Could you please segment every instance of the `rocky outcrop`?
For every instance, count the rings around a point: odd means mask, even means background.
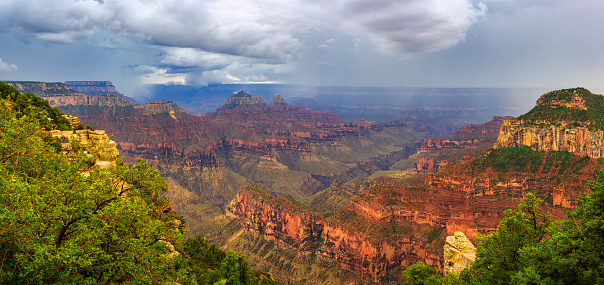
[[[144,111],[143,114],[147,115],[154,114],[160,114],[165,113],[172,114],[184,112],[179,106],[175,104],[171,101],[167,101],[166,100],[162,101],[150,101],[146,103],[143,107]]]
[[[117,148],[116,142],[111,140],[104,130],[97,130],[81,129],[83,130],[69,131],[52,130],[48,132],[52,137],[57,138],[62,142],[62,146],[63,152],[68,153],[72,148],[75,141],[87,149],[89,153],[94,154],[98,156],[97,164],[102,165],[109,163],[114,163],[119,155],[119,152]]]
[[[88,95],[77,92],[67,85],[63,83],[26,82],[18,81],[20,82],[5,82],[16,88],[20,92],[28,92],[48,100],[51,106],[53,107],[69,105],[87,105],[90,103]]]
[[[453,137],[460,138],[474,138],[474,139],[495,137],[498,136],[501,126],[506,120],[510,120],[515,118],[508,116],[494,116],[491,121],[482,124],[476,125],[469,125],[463,126],[457,131]]]
[[[463,232],[458,231],[452,236],[447,236],[445,245],[444,246],[444,268],[443,273],[448,274],[452,272],[458,273],[465,269],[470,267],[475,260],[476,256],[476,248],[468,239]]]
[[[501,127],[498,140],[494,147],[495,149],[527,146],[536,151],[566,151],[592,158],[600,158],[604,156],[604,120],[602,116],[604,101],[604,96],[592,93],[584,88],[575,88],[554,91],[544,94],[539,98],[535,107],[529,112],[513,120],[506,120]]]
[[[254,105],[267,105],[262,98],[257,96],[247,94],[243,91],[238,91],[229,98],[225,104],[216,110],[216,111],[233,109],[237,107],[247,109]]]
[[[591,130],[587,127],[573,127],[569,124],[563,122],[555,125],[541,127],[528,125],[521,120],[508,120],[502,125],[498,140],[493,148],[504,148],[528,146],[537,151],[566,151],[593,158],[600,158],[604,156],[604,131],[600,130]]]
[[[99,107],[121,107],[134,106],[133,104],[123,99],[111,94],[100,94],[102,95],[97,95],[89,99],[89,105]],[[83,105],[81,104],[72,104],[75,105]]]
[[[477,125],[469,125],[461,127],[454,135],[442,138],[427,138],[420,151],[429,151],[447,149],[461,149],[470,147],[480,141],[480,140],[497,137],[501,128],[501,125],[507,120],[513,119],[513,117],[508,116],[506,117],[494,116],[491,121]]]
[[[270,104],[268,105],[271,105],[285,107],[289,106],[290,105],[286,103],[281,94],[276,94],[278,95],[274,95]]]
[[[428,172],[433,173],[437,172],[440,168],[450,163],[449,161],[445,160],[439,160],[432,157],[422,156],[420,156],[417,163],[416,164],[416,168],[418,172]]]

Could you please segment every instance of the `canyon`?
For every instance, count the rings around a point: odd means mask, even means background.
[[[262,270],[270,271],[282,283],[307,284],[377,283],[396,284],[402,280],[402,271],[413,262],[421,261],[439,270],[443,269],[443,247],[447,236],[461,230],[472,241],[477,235],[495,232],[505,210],[515,208],[525,193],[530,192],[544,200],[544,209],[561,218],[588,189],[585,183],[604,167],[595,154],[601,153],[597,126],[587,121],[550,121],[525,117],[495,117],[484,124],[463,126],[450,136],[436,137],[443,129],[431,131],[431,125],[400,120],[386,122],[346,121],[336,115],[289,105],[281,95],[275,95],[269,104],[259,97],[240,91],[230,96],[222,106],[204,116],[192,116],[171,101],[150,101],[144,105],[134,104],[114,95],[82,95],[74,91],[51,93],[52,90],[68,90],[60,85],[31,83],[31,90],[43,90],[50,103],[95,128],[106,129],[127,161],[141,156],[170,180],[169,197],[178,213],[184,216],[192,235],[203,235],[223,248],[246,251],[248,260]],[[537,107],[547,110],[566,108],[588,112],[591,106],[580,91],[577,96],[539,99]],[[379,171],[387,174],[373,177]],[[27,84],[19,83],[24,90]]]
[[[586,183],[604,168],[603,164],[579,149],[575,152],[559,151],[548,148],[549,142],[537,141],[531,148],[514,145],[493,147],[507,132],[506,127],[513,118],[496,117],[492,121],[479,126],[464,127],[456,133],[457,138],[427,139],[419,153],[438,150],[445,152],[465,150],[465,155],[454,163],[442,163],[436,173],[430,174],[433,169],[405,179],[386,177],[354,182],[335,181],[330,188],[308,198],[312,204],[280,198],[272,198],[256,188],[242,190],[227,208],[233,218],[232,223],[240,223],[240,230],[275,242],[295,253],[337,263],[338,268],[356,273],[365,281],[379,283],[400,283],[402,268],[419,260],[438,269],[443,269],[442,247],[446,235],[451,235],[458,231],[464,232],[469,239],[496,231],[505,210],[515,208],[525,193],[530,192],[543,200],[543,208],[555,218],[565,218],[568,210],[573,209],[583,193],[589,191]],[[240,234],[233,239],[217,240],[227,247],[244,248],[243,243],[256,244],[253,239]],[[281,271],[282,267],[263,263],[263,269]],[[253,245],[249,254],[253,260],[261,260]],[[302,276],[288,275],[287,282],[300,282]],[[597,144],[598,136],[586,141],[583,145]],[[556,101],[557,106],[574,105],[563,101]],[[428,164],[421,156],[417,166]],[[308,271],[306,278],[316,278]]]
[[[262,183],[273,196],[289,195],[296,199],[302,199],[328,187],[332,182],[340,177],[348,179],[361,175],[367,176],[377,170],[387,170],[393,162],[414,153],[413,147],[419,144],[426,135],[408,127],[405,122],[398,120],[386,123],[361,121],[347,122],[333,114],[309,111],[302,107],[291,106],[278,94],[268,105],[259,97],[247,94],[243,91],[234,93],[223,106],[205,116],[190,115],[171,101],[150,101],[143,105],[133,104],[112,94],[104,94],[91,96],[73,91],[63,83],[20,82],[12,84],[23,92],[34,92],[38,90],[59,90],[55,92],[45,92],[41,96],[66,113],[79,117],[82,123],[111,134],[126,162],[132,162],[138,157],[144,158],[168,179],[173,190],[169,194],[177,209],[189,221],[188,226],[195,234],[204,222],[224,213],[228,202],[235,197],[239,189],[252,182]],[[72,100],[73,94],[77,95],[78,100]],[[97,84],[106,86],[106,82]]]

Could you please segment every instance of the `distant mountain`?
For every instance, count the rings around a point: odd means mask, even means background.
[[[308,110],[333,113],[348,121],[356,121],[363,119],[370,121],[380,121],[403,120],[410,126],[420,131],[432,132],[432,136],[442,136],[451,135],[462,125],[482,123],[489,120],[494,116],[512,115],[517,116],[528,111],[538,96],[548,90],[541,88],[389,88],[367,87],[325,87],[279,84],[211,84],[204,87],[181,85],[148,85],[146,96],[155,100],[170,100],[187,110],[194,110],[201,114],[212,112],[223,105],[230,95],[241,90],[256,95],[268,103],[275,94],[281,94],[291,105],[304,107]]]
[[[140,104],[134,99],[124,95],[116,90],[115,86],[109,81],[66,81],[65,83],[78,92],[84,93],[92,97],[92,96],[108,94],[114,95],[123,99],[130,103],[135,104]]]

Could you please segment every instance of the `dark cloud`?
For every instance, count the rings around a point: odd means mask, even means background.
[[[18,71],[9,63],[0,60],[0,69],[15,76],[21,76],[36,80],[48,72],[50,80],[78,80],[69,76],[86,79],[106,74],[101,80],[131,82],[133,77],[146,82],[186,82],[191,83],[275,81],[321,85],[477,87],[574,86],[597,86],[604,76],[604,57],[600,50],[604,40],[600,29],[604,23],[599,11],[604,11],[604,2],[600,0],[409,0],[386,1],[364,0],[251,0],[245,1],[175,0],[1,0],[0,5],[0,34],[5,36],[0,44],[0,57],[19,65]]]
[[[480,3],[473,5],[465,0],[435,1],[416,0],[388,1],[357,0],[353,1],[343,1],[339,6],[344,20],[343,25],[348,32],[355,35],[369,37],[382,51],[392,54],[401,54],[431,52],[445,49],[454,46],[465,39],[466,32],[473,23],[485,18],[487,10],[486,5]]]

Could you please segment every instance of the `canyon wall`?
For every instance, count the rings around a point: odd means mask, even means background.
[[[78,92],[84,93],[92,97],[99,95],[111,94],[123,99],[129,103],[134,104],[139,104],[136,100],[124,95],[116,90],[115,86],[109,81],[66,81],[65,84],[69,85],[73,89]]]
[[[227,211],[240,219],[245,230],[269,240],[277,241],[284,246],[293,248],[301,254],[317,256],[328,261],[337,262],[341,267],[376,283],[391,269],[401,267],[406,267],[420,260],[437,268],[442,268],[439,254],[426,250],[426,244],[414,236],[399,236],[382,240],[372,240],[363,233],[347,227],[336,220],[325,218],[323,215],[306,211],[285,198],[281,198],[269,200],[252,191],[241,191],[228,207]],[[383,219],[389,220],[391,216],[383,217]]]
[[[456,164],[446,168],[435,174],[419,175],[411,179],[377,178],[362,186],[356,195],[344,206],[330,212],[314,212],[285,197],[273,198],[261,191],[242,190],[227,208],[228,212],[236,217],[247,232],[268,240],[275,241],[304,255],[316,256],[328,261],[337,262],[340,267],[362,276],[365,280],[378,283],[388,276],[396,276],[405,268],[415,262],[422,261],[437,269],[443,269],[442,248],[445,236],[462,230],[469,239],[496,231],[506,209],[514,209],[528,191],[543,199],[542,207],[556,218],[566,218],[566,212],[576,206],[576,201],[589,190],[586,184],[604,166],[596,160],[567,153],[533,153],[534,159],[530,163],[514,161],[513,150],[500,150],[486,149],[473,154]],[[502,168],[501,163],[510,163]]]
[[[529,125],[521,120],[507,120],[501,127],[499,138],[494,148],[502,148],[527,146],[536,151],[566,151],[593,158],[600,158],[604,156],[604,131],[600,130],[595,130],[582,126],[573,126],[563,122],[556,124],[540,127],[537,125]]]

